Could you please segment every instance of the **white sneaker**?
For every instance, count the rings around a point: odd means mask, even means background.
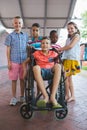
[[[25,102],[25,97],[24,96],[20,96],[20,102],[23,103]]]
[[[10,105],[15,106],[17,103],[18,102],[16,98],[14,97],[13,97],[10,102]]]

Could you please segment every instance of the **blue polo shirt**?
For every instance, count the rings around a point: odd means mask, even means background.
[[[20,64],[21,63],[27,58],[27,55],[26,48],[29,38],[28,39],[28,34],[23,32],[17,33],[15,31],[13,32],[7,36],[6,41],[5,39],[5,44],[6,46],[10,46],[11,48],[10,57],[11,55],[10,59],[12,62]]]

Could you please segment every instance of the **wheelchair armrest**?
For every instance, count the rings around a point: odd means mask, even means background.
[[[59,54],[58,55],[54,60],[55,62],[56,63],[62,63],[62,58],[61,60],[62,56],[63,52],[61,53],[59,53],[58,52],[58,51],[54,48],[50,49],[51,50],[56,52],[57,53]],[[59,62],[58,61],[59,59]]]

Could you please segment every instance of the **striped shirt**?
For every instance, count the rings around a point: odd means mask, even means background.
[[[39,35],[38,40],[35,41],[35,38],[33,36],[30,42],[29,41],[29,45],[33,47],[38,50],[41,49],[41,43],[42,37],[40,36]]]

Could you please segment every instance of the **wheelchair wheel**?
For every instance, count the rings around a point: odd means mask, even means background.
[[[25,103],[21,105],[20,110],[21,116],[26,119],[30,119],[32,117],[33,113],[34,112],[30,110],[30,106],[27,104]]]
[[[55,110],[55,116],[57,120],[61,120],[65,118],[67,115],[68,111],[67,107],[66,109],[59,110]]]

